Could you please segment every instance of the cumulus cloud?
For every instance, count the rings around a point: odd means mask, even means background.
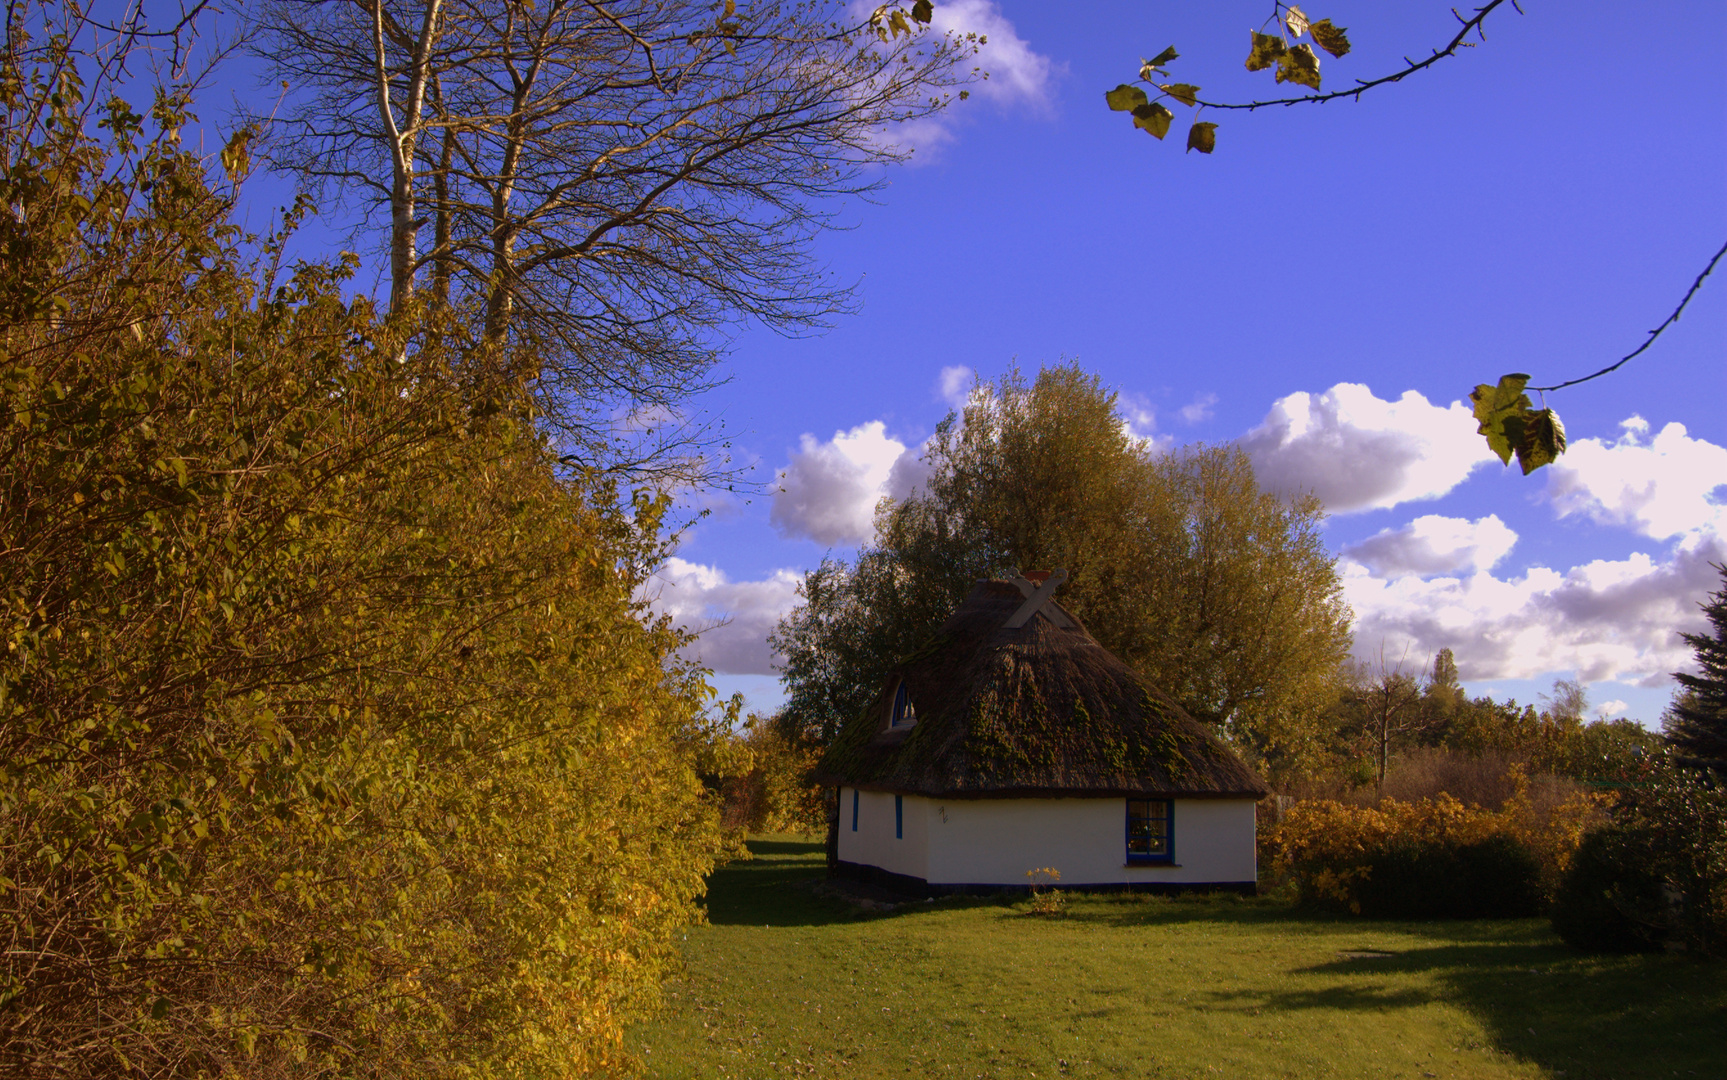
[[[837,432],[831,440],[818,443],[810,433],[802,436],[800,449],[791,454],[789,464],[780,472],[769,519],[783,536],[808,538],[822,544],[860,543],[871,535],[874,507],[883,495],[903,496],[904,491],[893,488],[894,481],[907,487],[918,478],[914,469],[894,469],[908,449],[904,443],[887,435],[882,421],[871,421],[843,432]]]
[[[1604,720],[1625,717],[1630,707],[1627,702],[1619,699],[1614,699],[1595,706],[1594,711],[1599,719]]]
[[[1515,537],[1489,517],[1473,523],[1435,517],[1419,519],[1404,530],[1388,530],[1346,551],[1340,566],[1347,598],[1357,614],[1357,648],[1407,644],[1426,652],[1452,647],[1464,679],[1528,678],[1554,671],[1574,671],[1584,683],[1612,679],[1647,687],[1665,686],[1672,671],[1693,668],[1693,655],[1678,634],[1705,629],[1698,603],[1720,585],[1713,563],[1727,562],[1727,529],[1720,502],[1719,480],[1727,474],[1727,449],[1689,436],[1681,425],[1671,423],[1651,439],[1647,425],[1633,417],[1617,440],[1580,440],[1550,473],[1548,494],[1560,516],[1579,515],[1668,542],[1661,556],[1636,551],[1621,559],[1599,559],[1563,571],[1535,565],[1515,576],[1497,577],[1489,570]],[[1456,563],[1451,576],[1429,576],[1450,554]]]
[[[1697,601],[1717,586],[1717,575],[1708,562],[1727,558],[1727,547],[1717,539],[1663,562],[1639,552],[1621,560],[1597,560],[1563,572],[1535,566],[1518,576],[1500,579],[1485,571],[1463,576],[1425,579],[1413,574],[1387,579],[1352,561],[1340,563],[1345,595],[1355,612],[1357,651],[1373,651],[1382,642],[1398,650],[1406,644],[1424,654],[1451,647],[1463,679],[1530,678],[1552,671],[1575,671],[1584,683],[1611,679],[1646,686],[1664,686],[1670,672],[1689,666],[1692,655],[1677,633],[1702,627]]]
[[[1489,569],[1506,556],[1517,540],[1517,534],[1493,514],[1475,521],[1437,515],[1424,515],[1399,528],[1383,530],[1363,542],[1343,548],[1342,555],[1366,567],[1378,577],[1393,577],[1405,575],[1428,576]]]
[[[1297,392],[1277,401],[1260,424],[1240,440],[1263,484],[1280,491],[1312,491],[1332,513],[1343,514],[1390,507],[1409,501],[1439,498],[1453,489],[1480,466],[1498,462],[1479,435],[1470,410],[1459,402],[1438,407],[1417,392],[1407,391],[1396,402],[1379,399],[1363,384],[1340,383],[1321,394]]]
[[[1647,422],[1637,416],[1621,423],[1622,435],[1616,440],[1585,439],[1573,442],[1561,459],[1549,467],[1549,496],[1561,516],[1583,515],[1603,523],[1627,526],[1646,536],[1661,539],[1700,534],[1727,536],[1727,448],[1689,437],[1684,424],[1670,423],[1651,439]]]
[[[692,657],[721,675],[772,675],[772,653],[766,639],[780,618],[799,602],[796,591],[803,575],[791,569],[778,570],[764,580],[733,582],[719,568],[671,557],[648,588],[653,609],[671,617],[674,623],[699,635],[686,650]]]

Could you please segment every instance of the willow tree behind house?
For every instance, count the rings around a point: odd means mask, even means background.
[[[887,674],[876,702],[844,728],[820,765],[821,780],[839,789],[836,872],[911,890],[946,892],[1025,885],[1028,869],[1054,867],[1065,885],[1144,889],[1218,887],[1252,891],[1256,886],[1254,805],[1268,789],[1216,736],[1092,638],[1076,618],[1051,599],[1066,573],[1060,571],[979,582],[930,642]]]

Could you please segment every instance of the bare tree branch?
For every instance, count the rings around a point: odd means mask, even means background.
[[[1698,276],[1677,307],[1662,324],[1650,331],[1647,338],[1642,345],[1616,362],[1589,375],[1550,386],[1529,388],[1540,392],[1553,391],[1586,382],[1615,371],[1629,361],[1642,353],[1652,345],[1662,332],[1678,320],[1683,311],[1720,260],[1727,255],[1727,243],[1723,244]]]

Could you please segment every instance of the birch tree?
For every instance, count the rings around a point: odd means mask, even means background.
[[[851,21],[840,4],[697,4],[681,0],[274,0],[261,9],[256,49],[297,96],[273,133],[272,162],[390,222],[391,303],[399,310],[427,276],[434,295],[468,311],[538,389],[542,407],[583,461],[650,471],[671,468],[678,419],[689,398],[711,384],[712,367],[729,331],[752,320],[791,334],[810,330],[848,305],[849,286],[835,284],[813,263],[808,246],[847,196],[869,192],[881,182],[877,166],[907,157],[888,129],[939,110],[968,75],[961,64],[976,42],[927,31],[928,2]]]

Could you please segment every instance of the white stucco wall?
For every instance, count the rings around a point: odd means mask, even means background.
[[[859,803],[859,831],[850,831],[851,789],[842,789],[839,856],[844,861],[874,866],[939,884],[1026,885],[1026,870],[1051,866],[1060,871],[1063,884],[1192,883],[1239,883],[1256,881],[1254,800],[1248,799],[1176,799],[1173,813],[1174,865],[1125,865],[1125,798],[936,800],[904,795],[904,840],[894,841],[893,795],[863,791]]]
[[[838,856],[841,861],[882,868],[891,872],[928,880],[929,822],[933,812],[929,800],[914,796],[903,796],[903,837],[895,838],[895,794],[869,791],[858,791],[857,829],[852,828],[853,788],[841,788]]]

